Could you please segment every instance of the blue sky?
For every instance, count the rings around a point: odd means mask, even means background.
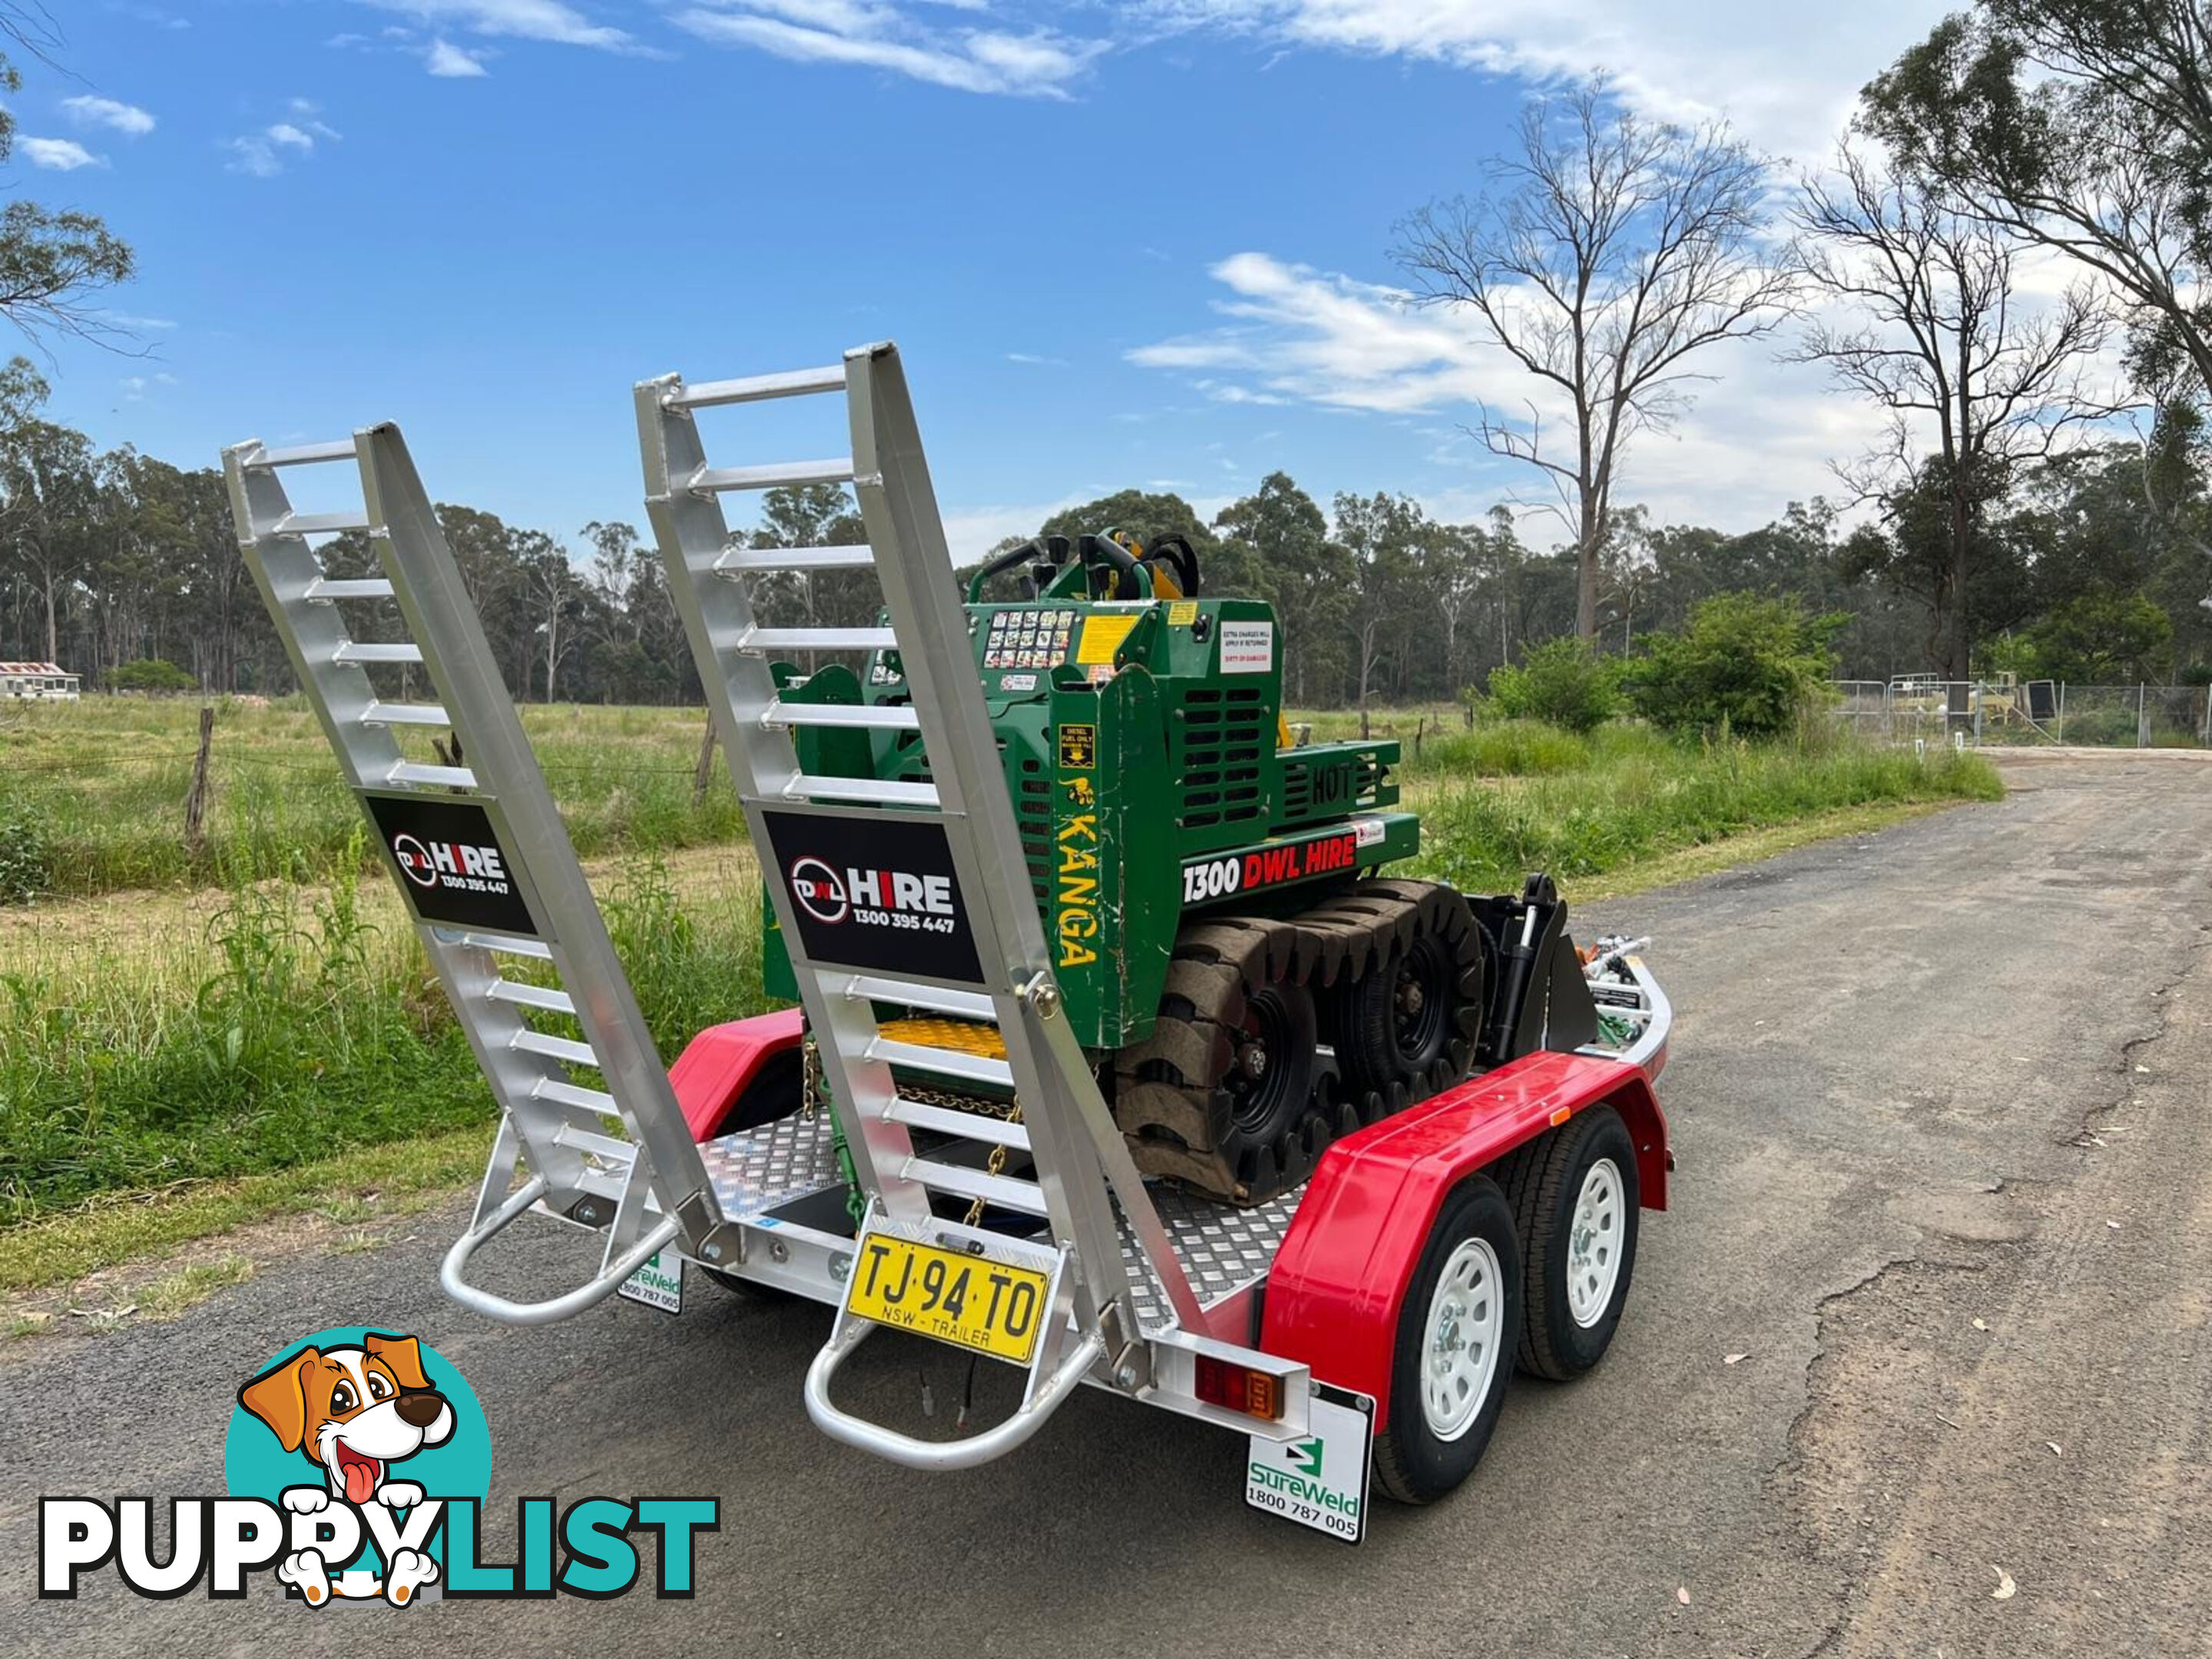
[[[209,465],[225,441],[331,437],[379,418],[401,422],[434,492],[563,536],[600,516],[642,521],[629,387],[669,368],[701,379],[814,364],[866,339],[895,337],[903,348],[956,550],[966,554],[1062,505],[1128,484],[1177,489],[1210,511],[1279,465],[1311,490],[1403,489],[1449,516],[1474,515],[1525,484],[1462,435],[1474,398],[1512,386],[1450,319],[1401,308],[1388,252],[1395,219],[1434,196],[1474,187],[1525,91],[1547,77],[1610,67],[1638,105],[1670,117],[1723,111],[1771,152],[1817,154],[1860,85],[1944,9],[1919,0],[1870,0],[1837,16],[1734,0],[1691,9],[1620,0],[1158,0],[1124,5],[884,0],[82,0],[65,9],[64,73],[27,64],[13,185],[40,202],[97,210],[138,249],[142,275],[112,303],[153,354],[138,362],[70,344],[56,349],[54,417],[181,464]],[[1748,528],[1828,483],[1823,463],[1864,440],[1864,422],[1810,373],[1736,349],[1678,439],[1648,441],[1626,482],[1662,514]],[[719,460],[784,459],[841,448],[817,414],[782,404],[715,434]]]

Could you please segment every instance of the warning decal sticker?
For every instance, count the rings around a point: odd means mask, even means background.
[[[1224,621],[1220,623],[1220,672],[1268,672],[1273,666],[1273,623],[1263,621]]]

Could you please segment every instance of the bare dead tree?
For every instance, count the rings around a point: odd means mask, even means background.
[[[1938,665],[1952,678],[1966,674],[1972,622],[1968,594],[1987,507],[2002,495],[2019,465],[2054,454],[2086,423],[2113,415],[2120,406],[2093,388],[2098,358],[2112,325],[2105,303],[2087,284],[2076,284],[2054,302],[2040,303],[2021,295],[2018,262],[2025,245],[1984,220],[1955,210],[1936,188],[1845,141],[1831,175],[1804,179],[1793,211],[1808,289],[1830,301],[1786,359],[1825,364],[1836,382],[1886,411],[1885,436],[1865,454],[1835,467],[1858,500],[1894,504],[1909,497],[1940,511],[1942,544],[1910,561],[1934,615]]]
[[[1522,112],[1518,155],[1487,165],[1487,192],[1429,205],[1401,222],[1396,257],[1425,300],[1463,308],[1536,386],[1524,420],[1484,405],[1474,433],[1491,451],[1546,474],[1577,552],[1577,631],[1595,643],[1600,556],[1611,527],[1613,484],[1625,451],[1639,432],[1668,429],[1691,406],[1692,356],[1720,341],[1767,334],[1783,321],[1793,292],[1795,265],[1766,235],[1767,165],[1717,120],[1692,129],[1650,120],[1623,107],[1599,79],[1531,100]],[[1563,449],[1547,444],[1545,406],[1562,413],[1571,435]]]

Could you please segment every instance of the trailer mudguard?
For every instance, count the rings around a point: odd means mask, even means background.
[[[779,1054],[796,1049],[803,1040],[804,1011],[791,1007],[710,1027],[695,1036],[669,1072],[670,1083],[694,1139],[702,1141],[715,1133],[732,1107],[769,1060]]]
[[[1589,1105],[1608,1103],[1621,1115],[1635,1144],[1643,1207],[1666,1208],[1669,1161],[1666,1126],[1645,1073],[1633,1065],[1574,1054],[1540,1051],[1509,1063],[1336,1142],[1324,1152],[1281,1246],[1266,1289],[1260,1348],[1270,1354],[1305,1363],[1322,1380],[1371,1395],[1376,1401],[1376,1431],[1387,1427],[1394,1340],[1406,1291],[1444,1197],[1460,1182]]]

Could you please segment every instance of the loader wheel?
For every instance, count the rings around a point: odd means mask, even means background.
[[[1466,1076],[1474,1056],[1484,1011],[1485,975],[1480,938],[1463,897],[1448,886],[1410,882],[1372,882],[1362,887],[1410,912],[1404,943],[1340,992],[1336,1042],[1340,1062],[1354,1084],[1378,1088],[1402,1083],[1418,1097]]]
[[[1494,1182],[1478,1175],[1448,1194],[1432,1225],[1400,1312],[1389,1389],[1389,1425],[1376,1443],[1374,1471],[1389,1495],[1407,1504],[1428,1504],[1452,1491],[1471,1474],[1486,1449],[1503,1404],[1522,1316],[1522,1263],[1514,1214]]]
[[[1275,1145],[1304,1114],[1312,1097],[1317,1019],[1311,993],[1304,986],[1277,982],[1249,993],[1240,1028],[1231,1034],[1231,1060],[1221,1084],[1230,1097],[1231,1133],[1219,1146],[1233,1167],[1247,1153]]]
[[[1556,1381],[1570,1380],[1589,1371],[1603,1357],[1618,1327],[1630,1287],[1638,1244],[1640,1193],[1633,1143],[1620,1116],[1611,1107],[1597,1104],[1509,1157],[1498,1168],[1499,1179],[1516,1211],[1524,1259],[1524,1291],[1528,1310],[1518,1355],[1522,1370]]]
[[[1316,1052],[1319,1023],[1312,990],[1295,969],[1296,934],[1283,923],[1239,917],[1191,927],[1178,939],[1152,1035],[1115,1054],[1114,1110],[1139,1169],[1234,1203],[1258,1205],[1305,1178],[1320,1151],[1339,1131],[1329,1121]]]

